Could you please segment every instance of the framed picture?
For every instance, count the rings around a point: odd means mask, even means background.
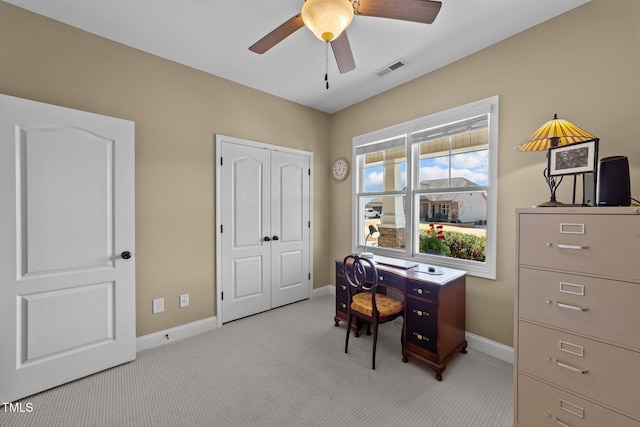
[[[597,167],[597,152],[598,138],[580,143],[549,148],[548,171],[549,176],[573,175],[594,172]]]

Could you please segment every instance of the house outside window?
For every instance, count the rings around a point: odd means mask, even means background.
[[[378,254],[466,270],[471,275],[495,279],[497,184],[498,96],[496,96],[355,137],[353,141],[354,186],[353,245],[354,252],[363,251],[366,240],[368,251]],[[377,240],[369,237],[369,225],[374,225],[381,232]],[[433,249],[429,239],[442,240],[447,248]],[[366,214],[364,209],[374,209],[380,216]]]

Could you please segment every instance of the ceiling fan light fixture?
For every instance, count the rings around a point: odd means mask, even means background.
[[[306,0],[302,8],[301,15],[305,26],[319,39],[326,42],[334,41],[351,23],[354,13],[352,3],[348,0]]]

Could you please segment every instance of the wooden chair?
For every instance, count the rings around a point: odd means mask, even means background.
[[[347,284],[347,292],[348,296],[347,311],[348,318],[347,325],[347,332],[345,346],[345,353],[348,353],[348,346],[352,323],[354,317],[362,320],[373,328],[372,369],[375,369],[376,351],[378,325],[392,320],[403,315],[404,309],[403,302],[381,293],[377,293],[378,281],[378,272],[373,262],[367,258],[362,258],[356,255],[349,255],[343,259],[343,269]],[[370,335],[369,328],[366,334]]]

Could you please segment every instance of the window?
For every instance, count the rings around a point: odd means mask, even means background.
[[[379,255],[391,256],[466,270],[471,275],[495,279],[496,263],[497,152],[498,130],[498,96],[490,98],[355,137],[353,141],[354,186],[353,223],[354,252],[366,250]],[[370,236],[370,225],[374,225],[381,233],[375,238]]]

